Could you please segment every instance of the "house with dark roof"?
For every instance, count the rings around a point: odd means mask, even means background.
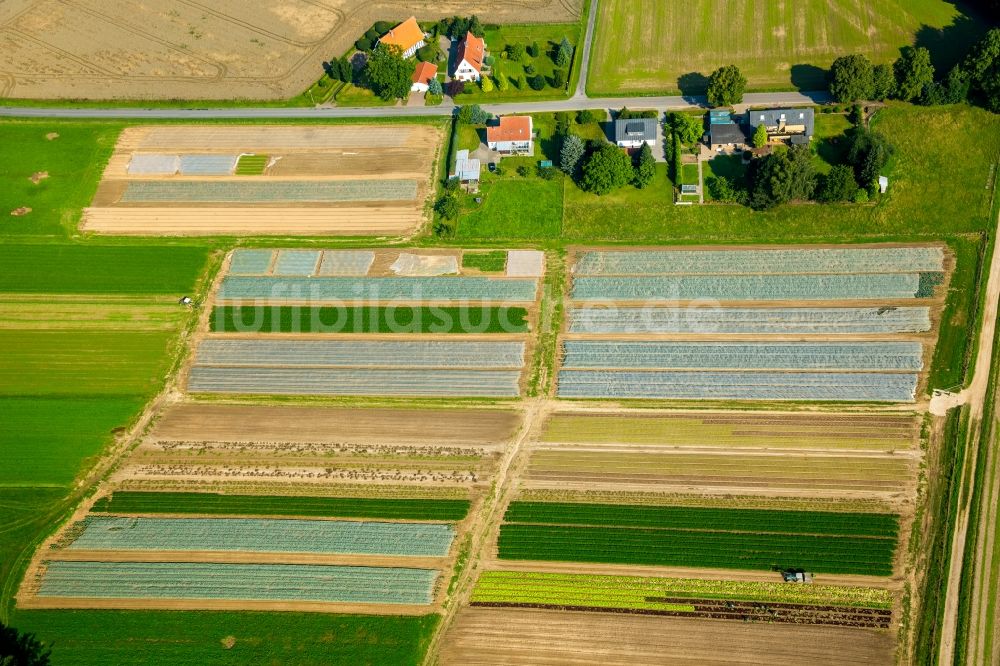
[[[653,118],[637,118],[633,119],[617,119],[614,125],[615,141],[618,146],[629,149],[639,148],[644,144],[655,147],[657,138],[657,120]]]
[[[747,111],[748,122],[751,136],[758,126],[764,125],[770,141],[783,141],[793,144],[808,144],[811,140],[814,133],[815,120],[814,109],[810,107],[800,108],[751,109]]]
[[[709,119],[709,125],[708,142],[711,149],[720,152],[728,150],[741,150],[747,142],[746,132],[739,118],[735,118],[729,110],[725,109],[710,110]]]

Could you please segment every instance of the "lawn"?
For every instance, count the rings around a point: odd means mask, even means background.
[[[491,75],[495,81],[504,76],[509,83],[509,88],[505,93],[497,89],[485,94],[478,86],[470,87],[474,92],[459,95],[455,102],[460,104],[475,103],[487,103],[528,98],[558,98],[568,96],[567,88],[571,82],[573,70],[578,66],[578,56],[581,49],[576,48],[570,66],[562,68],[565,75],[566,86],[559,89],[551,88],[553,75],[557,67],[553,58],[556,48],[565,36],[574,47],[579,45],[580,24],[526,24],[502,26],[486,31],[485,39],[489,53],[495,59]],[[528,54],[520,61],[512,61],[502,55],[508,45],[518,43],[526,47],[535,42],[539,45],[539,55],[533,58]],[[527,79],[539,73],[549,82],[544,89],[537,91],[528,86]],[[528,67],[534,68],[535,74],[528,74]]]
[[[504,176],[494,177],[484,174],[479,195],[483,200],[482,204],[467,203],[465,213],[458,224],[457,237],[462,239],[507,240],[546,238],[557,238],[561,232],[563,201],[563,183],[561,177],[546,181],[534,175],[521,177],[511,173],[508,160],[503,160]]]
[[[439,619],[436,615],[406,617],[280,612],[59,610],[17,611],[13,621],[20,629],[36,633],[39,638],[53,646],[52,663],[66,666],[102,664],[169,664],[176,666],[211,664],[305,665],[338,664],[419,664]]]
[[[915,43],[929,48],[939,71],[947,71],[990,25],[967,15],[948,0],[884,0],[874,10],[856,0],[806,0],[797,3],[769,0],[749,3],[726,0],[692,0],[682,3],[653,0],[603,0],[599,4],[595,40],[588,80],[588,92],[593,95],[660,94],[704,94],[708,75],[717,67],[736,63],[747,78],[751,90],[824,90],[826,71],[837,56],[862,52],[877,62],[890,62],[898,56],[900,47]]]

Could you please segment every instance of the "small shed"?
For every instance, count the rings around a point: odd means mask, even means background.
[[[693,184],[681,184],[681,195],[698,195],[698,186]]]
[[[471,158],[469,150],[461,150],[456,153],[456,160],[455,169],[452,177],[457,179],[464,188],[470,192],[478,190],[481,172],[481,162],[479,159]]]

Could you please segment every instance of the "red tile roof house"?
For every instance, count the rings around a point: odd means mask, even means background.
[[[389,45],[394,46],[400,49],[406,58],[412,57],[419,49],[426,45],[425,35],[419,26],[415,18],[411,17],[391,30],[378,41],[378,46]]]
[[[425,62],[418,63],[412,78],[412,82],[411,91],[424,93],[428,92],[430,80],[436,78],[438,69],[436,64]]]
[[[533,125],[531,116],[505,116],[500,118],[498,124],[487,126],[487,142],[489,149],[504,155],[534,155],[533,132]]]
[[[459,45],[456,56],[456,63],[452,79],[465,82],[478,82],[481,78],[481,72],[486,49],[486,45],[483,39],[476,37],[469,31]]]

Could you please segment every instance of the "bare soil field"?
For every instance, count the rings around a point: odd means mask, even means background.
[[[440,661],[444,664],[629,664],[644,663],[696,664],[789,664],[834,663],[849,665],[887,664],[892,662],[894,643],[891,633],[867,630],[771,624],[740,624],[729,622],[605,614],[481,608],[463,608],[444,638]]]
[[[262,442],[269,441],[312,443],[343,442],[364,443],[378,441],[492,445],[501,443],[512,436],[519,424],[520,415],[511,411],[457,410],[354,409],[307,407],[195,403],[173,405],[159,419],[148,440],[153,442],[176,441],[196,441]],[[438,428],[428,428],[428,421],[443,425]]]
[[[8,0],[0,5],[0,97],[64,99],[237,99],[260,100],[290,98],[302,92],[322,75],[321,62],[340,56],[377,20],[402,20],[414,14],[421,20],[477,13],[495,23],[540,22],[572,22],[580,17],[582,0],[417,0],[370,3],[359,0],[216,0],[212,3],[165,0],[161,2],[118,0]]]
[[[134,127],[123,130],[90,206],[84,210],[80,230],[119,235],[271,235],[275,234],[399,236],[414,232],[425,219],[425,204],[431,190],[430,178],[442,145],[443,129],[433,126],[391,126],[263,127],[207,126]],[[237,161],[252,154],[262,160],[260,172],[242,172]],[[320,189],[339,185],[342,195]],[[249,186],[261,195],[255,198],[245,192]],[[170,191],[148,191],[165,185]],[[390,184],[380,190],[378,182]]]

